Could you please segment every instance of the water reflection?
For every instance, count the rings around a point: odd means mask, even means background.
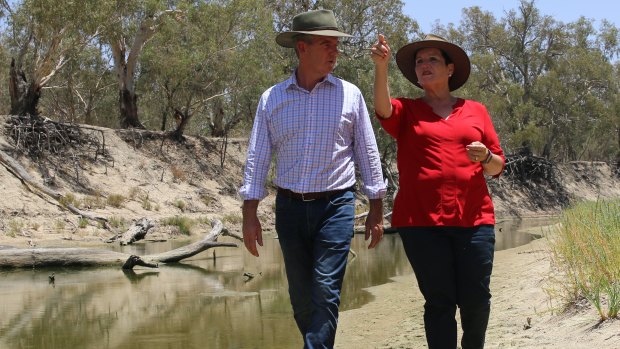
[[[276,239],[266,239],[259,259],[255,258],[240,248],[221,248],[209,251],[177,265],[164,265],[157,269],[142,268],[130,271],[109,268],[12,270],[0,270],[0,348],[103,348],[287,348],[302,347],[291,313],[281,253]],[[342,306],[343,310],[359,307],[371,300],[371,295],[364,288],[385,283],[393,276],[412,273],[397,235],[388,235],[376,250],[367,250],[362,235],[356,235],[352,245],[358,256],[348,265],[344,284]],[[497,242],[499,250],[531,241],[531,236],[514,232],[518,227],[542,225],[549,222],[507,221],[498,224]],[[179,246],[179,242],[141,244],[125,247],[116,246],[111,248],[141,255],[165,251]],[[48,277],[53,272],[55,276],[55,283],[48,283]],[[255,276],[249,280],[243,272],[250,272]]]

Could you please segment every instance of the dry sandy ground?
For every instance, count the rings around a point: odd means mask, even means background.
[[[556,304],[551,304],[545,290],[552,285],[547,281],[550,274],[550,260],[545,239],[540,239],[521,247],[497,252],[492,280],[493,303],[491,317],[487,333],[486,348],[572,349],[620,349],[620,320],[613,320],[599,323],[596,311],[587,304],[563,313],[555,310]],[[417,288],[416,278],[412,275],[393,278],[394,282],[368,289],[375,297],[374,301],[361,308],[341,313],[336,348],[389,348],[412,349],[427,348],[424,332],[422,315],[423,299]]]

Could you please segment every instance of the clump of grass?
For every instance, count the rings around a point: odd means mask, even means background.
[[[70,193],[68,193],[59,199],[59,203],[63,205],[63,206],[67,206],[70,205],[76,207],[80,207],[80,203],[79,201],[74,194]]]
[[[117,208],[121,208],[126,199],[123,195],[119,194],[110,194],[107,199],[107,204],[113,207]]]
[[[142,208],[148,211],[151,211],[152,209],[152,204],[148,196],[147,194],[147,196],[142,198]]]
[[[127,222],[125,218],[113,216],[109,220],[109,224],[113,227],[118,229],[125,230],[127,227]]]
[[[187,206],[187,205],[183,200],[179,199],[175,201],[174,206],[178,208],[182,211],[184,212]]]
[[[81,217],[78,221],[78,227],[82,229],[86,228],[87,227],[89,222],[87,218]]]
[[[191,229],[195,223],[192,219],[184,216],[173,216],[175,217],[170,217],[162,220],[162,224],[164,225],[177,226],[181,234],[186,235],[190,235]]]
[[[559,224],[550,238],[552,259],[561,274],[559,293],[566,301],[574,303],[585,297],[597,310],[602,321],[617,317],[620,309],[620,200],[615,201],[602,201],[578,204],[571,208],[564,211]]]
[[[233,224],[241,224],[243,220],[242,216],[239,214],[226,214],[223,218],[222,216],[222,221],[225,225],[226,223]]]
[[[8,236],[13,238],[22,233],[22,229],[24,228],[24,224],[25,223],[20,220],[15,219],[11,219],[8,223],[8,228],[5,234]]]
[[[106,202],[103,197],[100,193],[96,193],[95,195],[89,196],[85,196],[82,201],[83,203],[83,207],[90,209],[104,208],[106,206]]]

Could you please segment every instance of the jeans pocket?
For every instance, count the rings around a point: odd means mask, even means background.
[[[342,206],[349,205],[354,206],[355,204],[355,197],[352,191],[349,191],[344,192],[344,193],[332,196],[329,200],[331,205],[336,206]]]

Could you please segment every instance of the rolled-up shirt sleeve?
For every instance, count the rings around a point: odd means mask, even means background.
[[[355,161],[358,165],[362,180],[362,192],[370,199],[381,199],[385,197],[387,187],[383,177],[379,153],[373,129],[363,96],[359,94],[357,119],[354,132],[354,153]]]
[[[272,148],[267,121],[266,101],[267,93],[264,93],[258,105],[248,146],[246,162],[244,171],[243,184],[239,190],[239,193],[244,200],[261,200],[267,196],[267,191],[265,187],[266,178],[268,174],[271,162],[272,152]]]

